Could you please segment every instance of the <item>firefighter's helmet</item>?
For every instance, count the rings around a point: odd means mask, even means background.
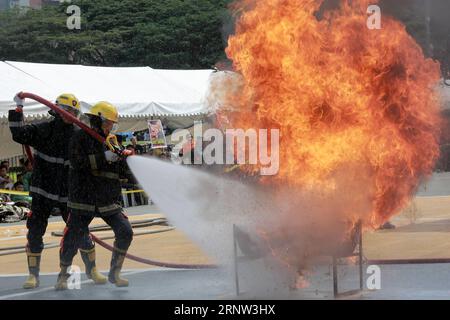
[[[103,120],[108,120],[113,122],[116,123],[118,122],[118,112],[116,107],[110,103],[108,102],[103,101],[95,104],[90,110],[87,114],[92,116],[96,116],[99,117]]]
[[[79,100],[77,99],[75,95],[71,94],[62,94],[56,98],[56,104],[62,107],[71,108],[76,110],[79,112],[81,109]]]

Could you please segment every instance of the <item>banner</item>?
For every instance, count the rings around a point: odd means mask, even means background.
[[[150,137],[151,147],[152,149],[163,148],[167,148],[167,144],[165,135],[161,120],[149,120],[148,122]]]

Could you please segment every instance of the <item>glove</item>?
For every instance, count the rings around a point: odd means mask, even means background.
[[[22,109],[23,108],[24,100],[20,98],[18,94],[14,97],[14,101],[16,102],[17,109],[18,108]]]
[[[117,162],[120,158],[117,154],[109,150],[105,151],[105,157],[108,162]]]

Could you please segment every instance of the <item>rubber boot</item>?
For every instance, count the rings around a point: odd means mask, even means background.
[[[67,265],[61,264],[60,265],[61,270],[58,276],[56,286],[55,284],[55,289],[58,290],[66,290],[68,289],[67,280],[68,280],[70,276],[67,271],[70,266],[71,265]]]
[[[126,287],[129,285],[129,281],[120,277],[120,273],[122,268],[123,263],[125,258],[126,252],[125,250],[121,250],[116,247],[115,247],[112,255],[111,266],[111,267],[108,278],[109,281],[114,284],[118,287]]]
[[[27,260],[29,271],[29,275],[23,286],[24,289],[33,289],[38,287],[39,285],[39,274],[40,266],[41,254],[39,253],[32,253],[27,250]]]
[[[96,260],[95,247],[89,250],[84,250],[80,249],[80,252],[81,256],[86,268],[86,274],[87,278],[93,280],[96,285],[99,285],[104,284],[107,282],[107,278],[104,276],[97,270],[95,260]]]

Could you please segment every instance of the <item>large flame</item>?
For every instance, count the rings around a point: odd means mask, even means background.
[[[270,178],[270,182],[294,185],[305,189],[312,188],[333,194],[346,192],[344,204],[351,208],[361,192],[370,191],[370,223],[379,224],[398,212],[407,204],[422,179],[430,175],[439,155],[439,103],[434,88],[440,77],[439,64],[425,57],[421,49],[401,23],[386,15],[382,15],[382,29],[370,30],[367,26],[367,7],[377,1],[362,0],[356,1],[342,0],[339,9],[327,12],[319,19],[316,14],[324,0],[244,0],[233,4],[239,15],[235,34],[230,37],[226,53],[233,62],[234,70],[241,75],[241,87],[237,96],[235,88],[225,89],[237,112],[228,113],[225,105],[223,109],[232,128],[280,128],[280,168],[278,176]],[[243,170],[260,170],[253,166]]]

